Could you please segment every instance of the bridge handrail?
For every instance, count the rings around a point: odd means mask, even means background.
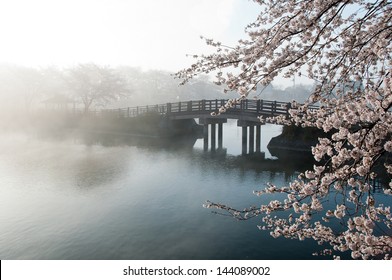
[[[221,107],[227,103],[228,99],[221,99],[209,100],[201,99],[203,100],[189,101],[183,101],[171,103],[151,105],[131,107],[127,107],[112,109],[103,109],[94,113],[97,115],[116,115],[119,117],[135,117],[146,113],[155,112],[162,115],[179,114],[185,114],[193,112],[205,113],[216,112]],[[237,104],[232,108],[228,109],[227,112],[240,112],[243,114],[254,114],[275,116],[282,115],[288,115],[288,111],[291,107],[291,103],[286,102],[263,100],[262,99],[256,100],[246,99]],[[313,109],[317,109],[316,105]]]

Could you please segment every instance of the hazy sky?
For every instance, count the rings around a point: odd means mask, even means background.
[[[30,66],[46,66],[50,65],[71,66],[78,63],[93,62],[98,64],[139,66],[145,69],[158,69],[174,71],[189,65],[191,60],[185,58],[185,54],[206,52],[205,42],[199,39],[200,35],[219,39],[224,42],[234,43],[243,36],[243,30],[246,25],[255,19],[258,13],[258,6],[250,0],[62,0],[0,0],[0,62],[4,62]]]

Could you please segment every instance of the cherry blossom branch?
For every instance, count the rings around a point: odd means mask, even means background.
[[[206,44],[216,48],[215,53],[205,56],[197,56],[194,65],[175,74],[184,84],[197,74],[216,72],[216,84],[225,86],[224,91],[238,91],[239,97],[230,100],[214,114],[221,114],[260,88],[268,85],[279,75],[286,77],[303,74],[299,71],[305,70],[305,76],[318,82],[304,105],[292,102],[288,118],[280,116],[268,119],[279,124],[293,124],[303,127],[316,127],[331,135],[320,139],[318,144],[311,149],[317,164],[287,186],[277,187],[270,184],[263,190],[254,193],[258,195],[279,194],[284,197],[282,201],[274,200],[259,207],[252,207],[239,211],[223,204],[207,202],[205,207],[219,209],[228,215],[241,220],[261,216],[262,228],[268,230],[272,236],[299,239],[311,238],[322,244],[331,246],[323,254],[350,251],[352,258],[391,258],[392,238],[391,205],[380,203],[373,193],[372,181],[382,175],[374,169],[376,164],[383,163],[385,168],[383,172],[392,177],[392,165],[388,160],[392,152],[392,79],[390,74],[392,67],[392,2],[383,0],[370,1],[362,0],[341,1],[333,0],[270,0],[254,1],[260,4],[261,12],[257,19],[245,28],[247,38],[239,41],[237,46],[230,47],[206,38]],[[382,189],[386,197],[392,195],[392,181]],[[277,218],[273,213],[289,211],[287,218]],[[342,226],[338,229],[334,228],[333,224]],[[335,205],[331,208],[330,204],[334,199]]]

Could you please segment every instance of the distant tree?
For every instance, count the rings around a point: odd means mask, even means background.
[[[114,106],[133,106],[147,104],[167,103],[168,102],[184,101],[207,98],[228,98],[222,92],[220,87],[219,87],[212,82],[208,76],[201,76],[191,82],[193,83],[179,88],[177,80],[173,80],[173,73],[167,71],[155,70],[144,71],[138,68],[124,66],[116,68],[116,71],[128,85],[132,87],[132,93],[127,99],[121,98]]]
[[[115,100],[124,95],[129,94],[129,89],[124,81],[112,68],[99,66],[95,64],[81,64],[76,67],[69,70],[68,73],[68,83],[71,90],[71,94],[84,105],[84,111],[88,112],[92,105],[95,106],[103,106],[111,101]]]
[[[17,109],[19,113],[22,108],[23,110],[30,111],[34,104],[40,101],[42,94],[41,88],[44,81],[41,71],[33,68],[11,65],[2,65],[0,73],[0,89],[2,98],[7,99],[7,107],[11,106],[13,110]]]
[[[42,96],[49,98],[55,96],[64,96],[69,95],[69,88],[67,83],[66,74],[63,70],[55,67],[47,67],[49,68],[44,68],[40,70],[41,75],[43,80],[41,88]]]
[[[319,144],[311,150],[318,164],[287,186],[269,186],[255,193],[259,195],[279,193],[285,197],[281,200],[272,200],[269,204],[238,211],[218,203],[208,202],[205,206],[223,209],[242,219],[263,214],[261,229],[269,230],[273,237],[284,237],[302,240],[310,238],[330,247],[323,252],[337,255],[350,250],[352,258],[391,258],[392,242],[392,220],[391,209],[392,181],[382,190],[389,197],[388,204],[379,202],[380,196],[374,195],[372,182],[380,173],[373,168],[380,163],[385,173],[392,177],[392,167],[390,160],[392,149],[392,79],[391,75],[392,59],[392,2],[383,0],[366,1],[362,0],[341,1],[333,0],[257,0],[262,10],[256,21],[248,25],[245,31],[248,37],[239,41],[236,46],[230,47],[210,39],[206,39],[207,44],[215,47],[215,52],[209,55],[195,56],[196,63],[176,74],[185,83],[199,73],[216,73],[216,83],[225,85],[227,90],[238,90],[239,97],[228,102],[220,111],[223,112],[257,89],[268,85],[279,75],[289,78],[302,74],[317,82],[308,99],[302,106],[293,101],[289,120],[282,117],[270,119],[281,124],[293,123],[305,127],[317,127],[332,134],[332,138],[319,139]],[[286,217],[276,217],[275,211],[291,210]],[[327,206],[327,201],[336,201],[336,205],[331,210]],[[319,105],[318,109],[311,108],[312,103]],[[355,86],[353,81],[358,81],[363,86]]]

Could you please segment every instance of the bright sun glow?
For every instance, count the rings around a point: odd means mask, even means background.
[[[134,1],[130,0],[0,0],[0,62],[12,63],[30,66],[69,65],[86,62],[115,65],[126,65],[175,71],[188,65],[185,57],[186,53],[199,53],[207,50],[199,35],[216,38],[233,43],[238,38],[246,23],[254,20],[257,14],[251,1],[243,0],[167,0],[163,1],[153,0]],[[240,14],[236,13],[240,6],[245,7]]]

